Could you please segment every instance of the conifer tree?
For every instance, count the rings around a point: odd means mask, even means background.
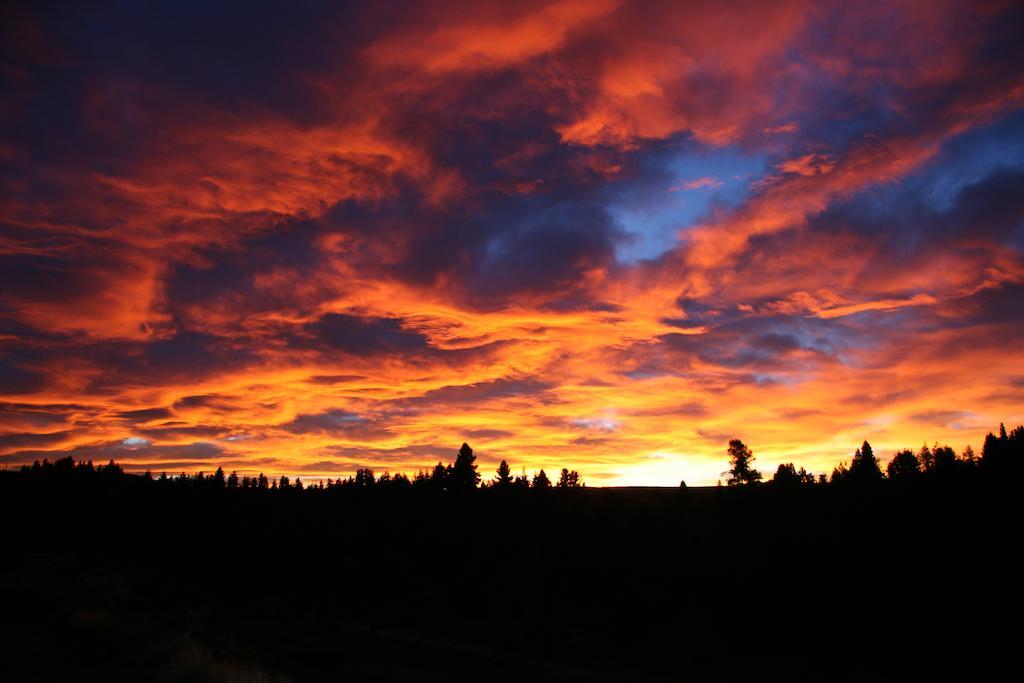
[[[473,490],[479,485],[480,475],[477,469],[476,458],[471,447],[465,442],[459,450],[456,460],[451,469],[450,482],[453,490],[462,491]]]
[[[510,468],[508,464],[505,460],[502,460],[497,469],[497,476],[494,482],[494,485],[500,487],[510,486],[513,480],[510,472]]]
[[[877,459],[874,454],[871,446],[865,439],[861,448],[856,451],[850,464],[849,473],[849,477],[852,481],[865,482],[870,482],[880,480],[882,475]]]

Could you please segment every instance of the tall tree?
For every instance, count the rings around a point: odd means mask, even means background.
[[[762,477],[761,473],[751,467],[751,463],[755,459],[750,449],[740,439],[731,439],[727,451],[730,462],[730,468],[722,474],[727,476],[727,484],[731,486],[756,484],[761,481]]]
[[[550,480],[543,469],[542,469],[534,475],[532,486],[535,489],[547,489],[551,487],[551,483]]]
[[[466,442],[461,446],[451,472],[451,485],[453,489],[461,491],[472,490],[478,486],[480,479],[480,475],[475,462],[476,458],[471,447]]]
[[[866,482],[879,481],[882,477],[882,473],[876,457],[870,444],[865,439],[861,448],[856,451],[850,464],[849,473],[849,477],[850,481]]]

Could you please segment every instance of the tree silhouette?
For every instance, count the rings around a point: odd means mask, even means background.
[[[560,478],[557,484],[557,487],[562,488],[578,488],[582,486],[582,480],[580,474],[575,470],[568,470],[566,467],[561,470]]]
[[[882,478],[881,470],[872,448],[869,443],[865,439],[861,448],[856,451],[849,467],[849,480],[864,483],[877,481]]]
[[[431,474],[430,480],[432,487],[435,491],[443,491],[447,489],[452,469],[450,465],[447,467],[438,461]]]
[[[990,433],[985,438],[980,462],[983,468],[991,474],[1005,475],[1016,469],[1020,468],[1024,459],[1024,429],[1020,426],[1012,430],[1009,436],[1006,431],[1005,425],[1001,423],[998,437]]]
[[[547,489],[551,487],[551,483],[550,480],[543,469],[542,469],[534,475],[532,486],[535,489]]]
[[[722,475],[728,475],[727,484],[731,486],[756,484],[761,480],[762,476],[760,472],[750,466],[754,458],[750,449],[739,439],[733,439],[729,441],[728,454],[730,461],[730,468]]]
[[[511,485],[513,481],[507,461],[502,460],[497,469],[497,476],[494,481],[494,485],[500,487],[506,487]]]
[[[353,483],[357,488],[367,489],[372,488],[375,484],[375,480],[373,471],[367,468],[361,468],[356,471]]]
[[[918,457],[908,448],[895,454],[889,462],[887,466],[887,474],[890,479],[900,481],[905,481],[914,479],[921,473],[921,467]]]
[[[773,484],[781,486],[796,486],[802,482],[793,463],[783,463],[778,465],[777,469],[771,481]]]
[[[955,451],[950,446],[939,446],[936,444],[932,451],[932,458],[927,471],[938,476],[950,476],[957,467],[958,463]]]
[[[844,461],[835,466],[831,474],[830,483],[834,484],[841,483],[848,480],[849,476],[849,469]]]
[[[475,462],[476,458],[471,447],[464,442],[459,451],[454,464],[451,469],[450,480],[452,489],[458,491],[466,491],[475,489],[479,484],[480,476]]]

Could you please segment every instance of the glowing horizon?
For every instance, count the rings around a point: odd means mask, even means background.
[[[504,458],[515,472],[577,468],[589,484],[713,484],[725,468],[727,439],[742,438],[767,474],[783,461],[827,474],[867,439],[883,462],[899,449],[937,442],[979,451],[985,432],[1024,422],[1024,52],[1014,3],[907,3],[827,8],[797,1],[732,8],[564,0],[559,2],[417,4],[355,9],[314,3],[299,9],[157,6],[96,13],[81,9],[5,9],[0,147],[0,462],[9,467],[44,458],[116,459],[132,471],[232,471],[314,479],[351,475],[357,468],[410,473],[452,460],[462,441],[471,444],[486,478]]]

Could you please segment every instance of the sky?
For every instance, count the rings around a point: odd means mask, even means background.
[[[1024,8],[1014,2],[633,2],[610,0],[534,2],[179,2],[3,3],[0,34],[0,463],[9,468],[41,458],[115,459],[133,471],[232,471],[333,479],[361,468],[410,473],[453,459],[462,441],[470,443],[485,474],[506,458],[514,473],[575,467],[589,485],[715,483],[726,466],[726,441],[741,437],[768,474],[782,461],[827,473],[867,438],[884,462],[898,449],[936,442],[978,448],[986,432],[1024,419]]]

